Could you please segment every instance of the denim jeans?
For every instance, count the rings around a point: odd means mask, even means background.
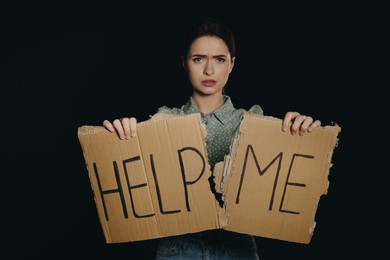
[[[253,236],[231,232],[223,230],[212,230],[198,233],[162,238],[159,241],[157,249],[156,260],[191,259],[239,259],[258,260],[256,244]]]

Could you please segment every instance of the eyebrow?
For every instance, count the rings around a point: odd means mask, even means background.
[[[227,55],[220,54],[222,55],[215,55],[211,57],[213,58],[227,58]],[[198,54],[194,54],[190,56],[193,57],[200,57],[205,58],[208,56],[206,55]]]

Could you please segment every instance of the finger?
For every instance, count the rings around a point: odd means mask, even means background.
[[[103,121],[103,126],[108,130],[113,133],[114,133],[116,132],[114,127],[113,126],[110,121],[106,120]]]
[[[131,137],[135,137],[136,135],[136,130],[137,122],[136,118],[132,117],[130,119],[130,131]]]
[[[116,119],[112,122],[114,123],[112,123],[116,130],[120,138],[121,139],[125,139],[125,136],[123,127],[120,120],[118,119]]]
[[[284,119],[282,123],[282,131],[286,131],[291,127],[293,119],[300,115],[298,112],[287,112],[285,115]]]
[[[308,132],[311,132],[316,129],[316,128],[321,126],[321,121],[319,120],[314,121],[310,126],[309,125]]]
[[[302,124],[306,118],[306,116],[304,115],[300,115],[296,117],[295,117],[293,122],[290,128],[290,131],[292,135],[295,135],[300,129]]]
[[[304,135],[308,130],[310,126],[313,122],[313,118],[309,116],[306,116],[306,117],[303,122],[299,128],[299,135]]]
[[[124,132],[124,135],[126,139],[129,139],[131,134],[130,131],[130,119],[126,117],[127,118],[124,118],[120,119]]]

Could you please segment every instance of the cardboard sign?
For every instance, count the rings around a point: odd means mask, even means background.
[[[333,150],[337,143],[337,136],[341,129],[337,126],[320,127],[312,133],[302,136],[281,132],[281,119],[255,115],[246,113],[240,127],[240,132],[233,141],[230,154],[225,157],[225,161],[217,164],[213,174],[216,178],[216,189],[222,193],[225,205],[221,208],[212,191],[209,179],[212,175],[207,159],[205,139],[206,133],[199,114],[166,117],[159,114],[148,120],[137,124],[137,137],[126,140],[120,140],[117,135],[99,126],[83,126],[78,129],[78,135],[86,163],[101,225],[108,243],[135,241],[196,232],[213,229],[220,229],[301,243],[309,243],[315,226],[314,219],[320,196],[326,194]]]
[[[225,197],[225,207],[229,217],[228,225],[225,229],[237,232],[307,244],[311,239],[315,226],[315,215],[320,196],[327,193],[329,172],[333,150],[337,143],[337,136],[341,129],[337,126],[330,126],[322,127],[303,136],[286,133],[281,131],[281,119],[247,114],[239,127],[241,134],[234,140],[230,155],[225,160],[226,165],[221,183],[221,190]]]

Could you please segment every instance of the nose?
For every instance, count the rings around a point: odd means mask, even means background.
[[[203,72],[203,74],[209,76],[213,74],[214,73],[214,69],[211,62],[208,60],[205,64]]]

